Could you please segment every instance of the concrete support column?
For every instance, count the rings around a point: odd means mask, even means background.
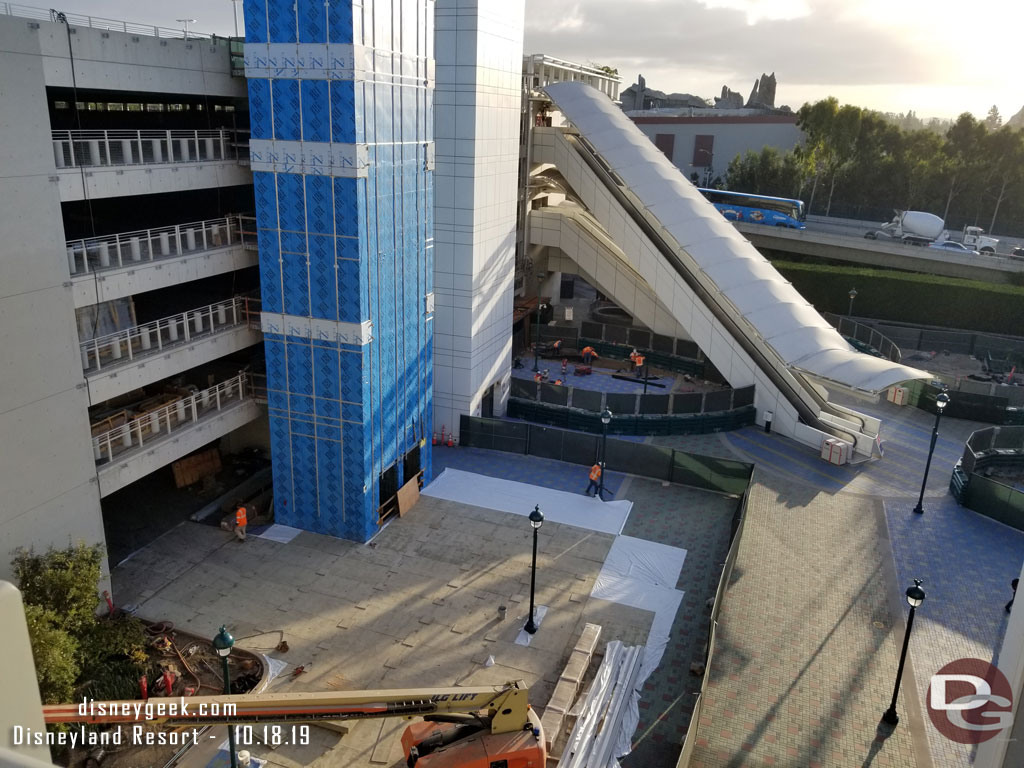
[[[100,144],[99,140],[90,140],[86,143],[88,144],[89,160],[91,165],[102,165],[102,159],[100,149]]]
[[[122,356],[121,342],[120,338],[116,338],[109,343],[111,358],[115,360],[120,359]]]
[[[134,164],[134,161],[132,147],[132,141],[129,139],[123,139],[120,141],[123,160],[123,164]]]
[[[168,232],[159,232],[160,254],[163,256],[171,256],[170,241],[170,236]]]
[[[214,143],[214,139],[209,137],[204,139],[205,150],[206,154],[206,160],[211,160],[215,159],[214,152],[215,154]]]
[[[67,255],[69,268],[69,272],[71,275],[75,275],[77,271],[76,262],[76,253],[74,247],[67,247]]]
[[[109,243],[105,241],[101,241],[98,245],[98,252],[100,264],[103,267],[109,267],[111,263],[110,258],[110,252]]]
[[[201,311],[195,311],[193,314],[193,323],[194,333],[198,334],[203,332],[204,329],[203,316]]]
[[[66,167],[66,164],[64,154],[64,141],[52,141],[55,164],[58,169]]]
[[[170,341],[177,341],[179,337],[178,324],[178,318],[172,318],[169,322],[167,327],[168,329],[168,337]]]
[[[142,350],[147,350],[151,349],[151,329],[148,327],[141,327],[139,330],[140,345]]]
[[[162,139],[150,139],[153,156],[153,163],[163,163],[164,161],[163,154]]]
[[[199,398],[201,404],[204,409],[208,408],[211,402],[211,393],[209,389],[201,391]]]
[[[196,234],[194,228],[187,228],[185,232],[186,249],[193,252],[196,248]]]
[[[175,412],[179,423],[184,423],[186,420],[186,404],[185,400],[180,400],[175,403]]]
[[[187,162],[191,161],[189,140],[183,138],[178,140],[179,154],[182,162]]]
[[[227,324],[227,307],[225,304],[217,305],[216,312],[217,322],[222,325]]]
[[[130,257],[132,261],[137,262],[141,260],[141,252],[140,239],[138,236],[134,236],[129,239],[130,251]]]

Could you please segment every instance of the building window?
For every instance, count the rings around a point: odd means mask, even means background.
[[[161,112],[165,111],[165,105],[161,103],[162,104],[150,103],[146,103],[146,112]]]
[[[65,101],[54,101],[54,108],[60,110],[65,110],[69,108],[69,102]]]
[[[129,103],[126,105],[127,111],[136,112],[142,112],[142,103]]]
[[[125,108],[123,103],[107,103],[107,111],[112,112],[122,112]]]
[[[671,162],[673,159],[675,134],[655,134],[654,141],[656,147],[662,151]]]
[[[713,155],[714,135],[696,135],[693,156],[692,165],[701,168],[711,168],[713,165]]]

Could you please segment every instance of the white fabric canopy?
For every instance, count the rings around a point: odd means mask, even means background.
[[[932,378],[926,371],[857,352],[700,193],[622,111],[597,90],[578,82],[553,83],[543,89],[584,138],[595,148],[607,165],[627,186],[646,211],[661,223],[666,241],[688,255],[715,285],[738,315],[746,319],[760,343],[770,347],[788,367],[857,389],[876,392],[907,380]]]

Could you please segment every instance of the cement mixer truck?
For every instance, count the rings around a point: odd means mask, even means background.
[[[863,237],[870,239],[898,241],[907,244],[922,246],[928,245],[938,239],[943,233],[943,220],[934,214],[918,211],[897,211],[893,221],[880,225],[880,229],[867,232]]]

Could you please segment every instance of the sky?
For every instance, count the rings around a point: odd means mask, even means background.
[[[1005,120],[1024,107],[1024,81],[1019,64],[1024,33],[1024,3],[1014,0],[780,0],[526,0],[525,51],[586,63],[592,62],[618,68],[625,88],[643,73],[649,88],[713,98],[726,85],[747,99],[756,77],[774,72],[778,81],[776,103],[797,109],[804,103],[834,95],[841,102],[889,112],[913,111],[920,117],[952,118],[966,110],[982,119],[995,104]],[[175,19],[192,18],[191,28],[207,33],[234,34],[233,0],[55,0],[58,10],[174,28],[183,26]],[[236,4],[241,25],[241,1]]]

